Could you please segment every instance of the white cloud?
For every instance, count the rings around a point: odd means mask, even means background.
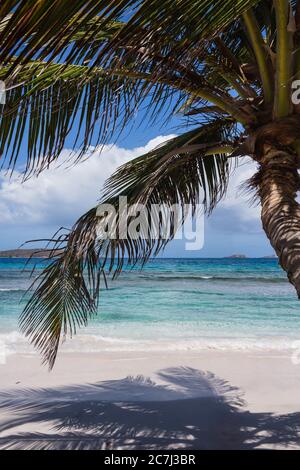
[[[0,172],[0,210],[1,248],[12,248],[27,240],[50,236],[61,226],[70,227],[80,215],[95,205],[100,195],[100,191],[106,178],[120,165],[155,147],[171,136],[160,136],[151,140],[146,146],[129,150],[114,145],[105,147],[102,152],[96,151],[86,160],[74,167],[65,169],[69,154],[68,150],[63,151],[60,160],[60,165],[56,164],[44,172],[37,178],[33,178],[22,184],[19,174],[15,174],[12,178]],[[258,234],[257,240],[261,238],[260,207],[250,207],[248,201],[249,197],[238,190],[239,186],[255,172],[255,165],[251,163],[240,166],[232,175],[227,195],[205,224],[208,230],[211,242],[222,233],[222,244],[228,244],[233,236],[239,236],[241,241],[245,235]]]
[[[11,178],[3,173],[0,174],[0,225],[44,225],[70,225],[85,211],[94,206],[100,194],[101,188],[106,178],[119,166],[135,157],[144,153],[159,145],[164,141],[175,136],[169,135],[167,136],[160,136],[153,139],[145,146],[129,150],[113,145],[104,147],[102,152],[96,151],[87,159],[75,166],[71,167],[67,163],[70,153],[67,149],[63,151],[58,163],[41,173],[39,177],[31,178],[22,184],[20,174],[16,173]]]
[[[252,203],[251,198],[252,194],[245,191],[242,187],[245,182],[256,172],[256,165],[253,161],[245,159],[233,172],[231,176],[227,193],[225,197],[214,212],[211,218],[211,222],[214,227],[223,230],[235,232],[258,233],[262,232],[260,217],[260,205]]]

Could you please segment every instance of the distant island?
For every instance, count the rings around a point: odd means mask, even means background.
[[[47,249],[38,248],[35,248],[31,249],[20,249],[8,250],[0,251],[0,258],[28,258],[32,257],[39,258],[49,258],[50,254],[51,254],[51,250]],[[57,250],[58,255],[60,250]]]
[[[224,257],[224,259],[249,259],[246,255],[242,254],[232,254],[234,255]],[[271,254],[273,255],[268,255],[260,257],[257,258],[268,259],[276,259],[278,258],[276,254]],[[256,258],[255,256],[254,258]]]
[[[0,258],[28,258],[32,257],[39,258],[49,258],[51,251],[52,250],[40,248],[35,248],[31,249],[22,249],[4,250],[0,251]],[[235,254],[228,256],[224,257],[224,259],[248,259],[250,258],[243,254]],[[277,257],[274,253],[273,255],[269,255],[260,257],[266,259],[277,259]],[[58,255],[62,250],[56,250]]]

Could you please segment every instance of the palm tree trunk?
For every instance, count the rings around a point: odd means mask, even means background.
[[[260,169],[255,178],[262,206],[261,215],[264,230],[268,237],[275,251],[279,258],[279,262],[282,267],[287,273],[289,281],[293,284],[300,299],[300,206],[296,199],[297,193],[300,187],[300,181],[297,166],[297,155],[292,151],[280,150],[269,147],[258,160],[260,164]]]

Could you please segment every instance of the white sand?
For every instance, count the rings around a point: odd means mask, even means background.
[[[95,449],[103,448],[124,449],[163,449],[174,448],[205,449],[300,448],[300,365],[294,365],[288,353],[206,352],[169,353],[137,353],[61,354],[53,371],[49,373],[45,367],[40,365],[38,356],[11,355],[5,365],[0,365],[0,448],[15,449]]]

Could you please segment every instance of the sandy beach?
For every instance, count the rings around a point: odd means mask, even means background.
[[[10,355],[6,364],[0,366],[0,449],[181,449],[300,449],[300,366],[292,363],[290,353],[276,352],[238,352],[204,351],[177,353],[110,352],[87,354],[61,354],[53,371],[49,373],[46,367],[40,365],[38,356]]]

